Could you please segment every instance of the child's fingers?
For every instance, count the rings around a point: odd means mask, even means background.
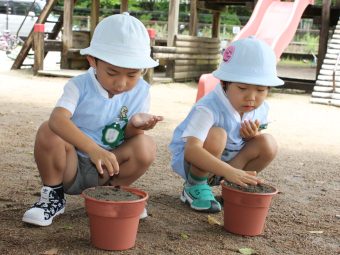
[[[115,175],[119,174],[119,165],[116,159],[114,158],[115,159],[110,158],[110,165],[112,168],[113,174],[117,174]]]
[[[257,185],[258,184],[258,180],[257,179],[253,179],[248,177],[245,182],[248,184],[253,185]]]
[[[242,126],[241,125],[241,130],[243,134],[243,137],[249,137],[251,135],[249,129],[248,131],[249,126],[248,128],[245,124]]]
[[[256,176],[257,174],[257,172],[255,171],[247,171],[245,172],[249,175]]]
[[[101,173],[101,176],[104,172],[102,166],[102,161],[100,160],[99,159],[97,163],[96,161],[96,167],[100,175]]]
[[[253,131],[256,131],[258,129],[258,125],[254,122],[252,122],[251,125]]]
[[[105,163],[104,162],[106,168],[109,175],[109,176],[113,176],[114,175],[114,171],[113,166],[112,166],[110,161],[108,160],[106,160]]]
[[[162,116],[155,116],[157,121],[163,121],[164,119],[164,117]]]

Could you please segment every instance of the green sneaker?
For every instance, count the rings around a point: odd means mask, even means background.
[[[221,207],[220,203],[216,200],[212,192],[211,187],[207,184],[199,184],[190,186],[186,184],[185,184],[180,198],[183,203],[189,203],[191,208],[198,211],[213,213],[216,213],[221,211]]]

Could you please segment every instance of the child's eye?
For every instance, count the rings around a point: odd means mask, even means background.
[[[244,87],[239,87],[241,86],[237,87],[241,90],[246,90],[248,88]]]

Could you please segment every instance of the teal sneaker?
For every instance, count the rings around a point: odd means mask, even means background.
[[[221,211],[221,207],[220,203],[216,200],[212,192],[211,187],[207,184],[199,184],[190,186],[186,184],[185,184],[180,198],[183,203],[188,203],[192,209],[199,211],[212,213],[216,213]]]

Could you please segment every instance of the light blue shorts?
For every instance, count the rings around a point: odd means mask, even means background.
[[[240,151],[233,151],[225,149],[221,157],[221,160],[225,162],[228,162],[234,158],[239,152]],[[217,186],[219,185],[222,178],[221,176],[211,175],[208,179],[208,184],[211,186]],[[187,177],[191,166],[191,164],[184,159],[184,168],[186,175]]]

